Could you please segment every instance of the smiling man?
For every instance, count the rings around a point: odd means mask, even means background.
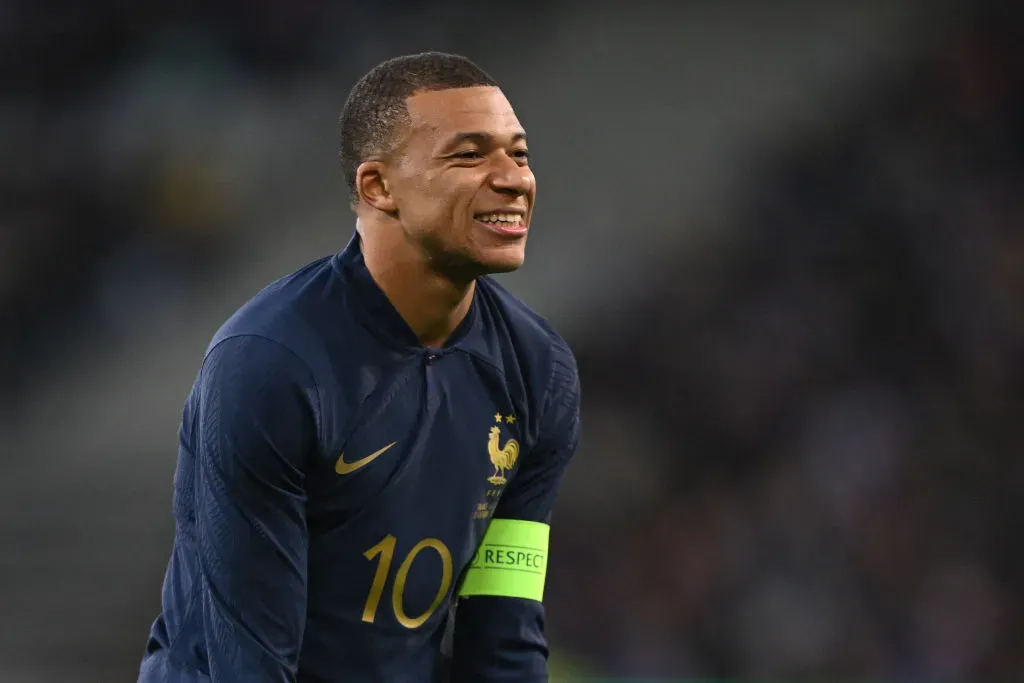
[[[175,540],[163,588],[161,613],[153,625],[138,679],[144,683],[546,681],[547,654],[542,603],[550,517],[562,476],[579,440],[579,386],[575,362],[567,345],[544,321],[487,276],[522,265],[536,191],[524,130],[496,82],[470,61],[455,55],[424,53],[387,60],[366,74],[351,90],[340,118],[340,157],[356,219],[356,233],[345,249],[273,283],[244,305],[214,336],[184,409],[174,487]]]

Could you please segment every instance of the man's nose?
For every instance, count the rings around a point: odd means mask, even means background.
[[[492,173],[491,178],[492,187],[496,190],[502,192],[520,194],[526,194],[533,188],[534,178],[532,172],[509,159],[507,164],[503,164]]]

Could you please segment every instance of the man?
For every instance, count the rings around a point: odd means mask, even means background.
[[[139,679],[142,683],[400,682],[442,681],[447,667],[452,681],[542,681],[547,679],[542,595],[549,520],[561,478],[579,437],[577,371],[570,349],[539,317],[486,276],[521,266],[536,193],[525,133],[505,97],[492,79],[466,58],[434,52],[395,58],[376,66],[353,87],[340,117],[340,157],[358,222],[348,248],[274,283],[241,308],[213,338],[184,410],[175,485],[176,537],[164,584],[162,613],[152,627]],[[451,626],[451,662],[440,651]]]

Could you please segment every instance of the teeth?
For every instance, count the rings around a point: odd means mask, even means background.
[[[477,219],[483,222],[494,223],[499,223],[518,224],[522,222],[522,217],[517,214],[512,214],[494,213],[481,216]]]

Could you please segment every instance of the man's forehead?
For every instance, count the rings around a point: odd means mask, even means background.
[[[466,131],[486,131],[494,135],[513,134],[521,131],[521,126],[511,105],[499,88],[482,86],[480,87],[456,88],[418,93],[409,97],[406,102],[412,128],[443,135]]]

